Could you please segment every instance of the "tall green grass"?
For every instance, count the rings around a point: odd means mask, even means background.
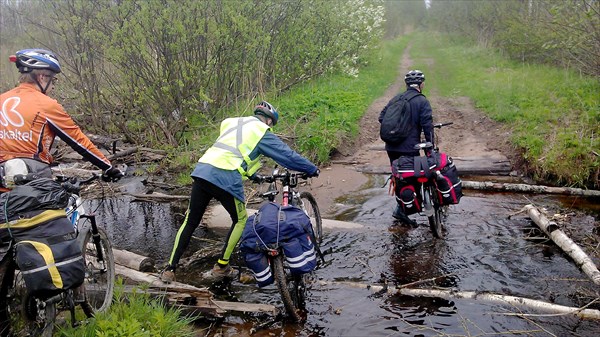
[[[132,293],[125,295],[123,282],[118,281],[115,290],[115,301],[106,312],[98,313],[85,324],[75,327],[66,326],[59,329],[55,336],[74,337],[184,337],[197,336],[192,324],[193,319],[189,317],[184,317],[178,309],[165,308],[159,300],[153,299],[146,293],[144,288],[134,289]]]
[[[415,35],[411,55],[414,60],[433,58],[434,63],[422,66],[430,75],[428,79],[444,96],[468,96],[474,101],[476,106],[495,120],[507,124],[513,131],[512,141],[522,152],[535,177],[556,182],[563,185],[597,188],[600,163],[600,79],[581,75],[573,70],[555,68],[541,65],[520,63],[508,60],[494,50],[482,48],[462,40],[442,35],[428,33]]]

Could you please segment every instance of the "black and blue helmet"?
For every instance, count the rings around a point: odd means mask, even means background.
[[[265,101],[262,101],[255,107],[254,112],[255,115],[262,115],[269,118],[273,121],[273,125],[274,127],[277,123],[279,118],[279,114],[273,106],[269,103]]]
[[[45,69],[53,71],[55,73],[61,73],[61,68],[57,57],[50,51],[42,49],[24,49],[16,52],[16,55],[12,55],[10,58],[10,62],[15,62],[17,67],[21,73],[28,73],[36,69]]]

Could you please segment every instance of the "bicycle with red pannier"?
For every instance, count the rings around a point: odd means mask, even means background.
[[[427,216],[431,231],[436,238],[442,238],[445,229],[443,222],[449,205],[458,204],[462,195],[462,184],[452,158],[445,153],[439,152],[439,148],[430,142],[422,142],[415,145],[416,150],[422,151],[422,156],[403,156],[393,161],[392,166],[392,183],[390,188],[395,196],[399,205],[407,216],[418,213]],[[439,128],[453,124],[453,122],[434,124],[434,128]]]

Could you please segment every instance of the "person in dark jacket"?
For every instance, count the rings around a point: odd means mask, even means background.
[[[420,156],[419,151],[414,148],[415,145],[421,142],[421,133],[423,133],[426,141],[434,144],[432,109],[429,102],[422,92],[424,86],[425,76],[420,70],[411,70],[405,75],[406,91],[398,95],[388,102],[381,112],[378,120],[381,123],[390,105],[397,101],[400,96],[405,95],[412,91],[416,91],[421,94],[416,96],[409,101],[410,106],[412,127],[409,135],[401,143],[386,143],[385,148],[391,165],[393,161],[401,156]],[[393,217],[408,223],[414,226],[416,223],[408,218],[402,211],[400,205],[397,205],[393,213]]]
[[[306,173],[311,177],[318,177],[320,171],[314,164],[294,151],[270,130],[278,122],[279,114],[269,102],[261,102],[254,108],[254,116],[224,119],[221,124],[220,135],[214,144],[201,157],[192,173],[193,183],[189,205],[184,221],[177,234],[168,264],[160,276],[161,280],[167,283],[175,280],[175,270],[181,257],[188,245],[194,231],[199,225],[209,203],[213,198],[220,202],[230,215],[232,223],[219,259],[212,270],[202,276],[215,281],[233,277],[234,272],[229,263],[229,259],[242,234],[248,217],[245,205],[243,180],[254,176],[260,166],[259,160],[261,156],[269,157],[279,164],[289,169]]]

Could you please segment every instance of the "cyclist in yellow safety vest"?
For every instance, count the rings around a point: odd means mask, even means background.
[[[220,135],[216,141],[199,160],[191,175],[193,179],[191,195],[185,218],[175,238],[174,246],[167,265],[160,275],[162,281],[170,282],[175,280],[175,270],[182,255],[189,244],[192,234],[199,224],[212,197],[220,202],[232,218],[232,225],[227,235],[219,258],[213,269],[203,276],[215,281],[233,277],[234,271],[229,265],[229,259],[240,238],[248,218],[242,181],[255,174],[260,167],[259,158],[263,155],[271,158],[280,165],[292,170],[306,173],[312,177],[317,177],[320,171],[314,164],[294,151],[269,129],[278,122],[279,114],[269,102],[261,102],[254,108],[254,116],[224,119],[221,124]]]

